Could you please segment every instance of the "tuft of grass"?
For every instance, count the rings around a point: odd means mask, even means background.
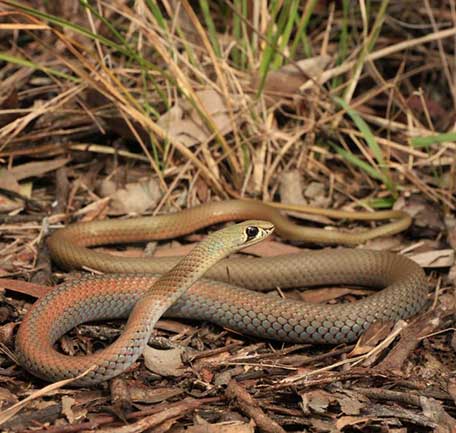
[[[299,2],[285,2],[278,0],[273,0],[270,5],[270,18],[264,40],[266,44],[261,56],[261,60],[258,74],[260,79],[257,91],[257,97],[262,93],[267,76],[270,70],[276,70],[282,66],[284,61],[284,57],[282,53],[286,51],[295,24],[299,18]]]
[[[420,173],[447,172],[451,146],[434,146],[439,143],[456,141],[456,133],[441,131],[433,116],[428,114],[425,123],[430,130],[423,129],[422,117],[404,103],[419,81],[426,99],[430,93],[419,74],[439,71],[438,62],[444,63],[455,29],[442,28],[441,23],[424,36],[422,31],[402,28],[389,1],[354,3],[348,0],[336,3],[330,14],[315,0],[303,2],[276,0],[264,3],[235,0],[231,2],[182,1],[174,11],[170,2],[125,2],[118,0],[98,3],[91,0],[80,0],[80,11],[88,15],[77,22],[47,13],[47,4],[35,10],[28,2],[6,0],[2,3],[14,9],[12,23],[2,24],[6,30],[18,30],[21,37],[11,42],[11,51],[0,54],[0,60],[15,66],[5,66],[5,74],[28,67],[48,74],[57,85],[67,80],[63,89],[78,85],[95,89],[107,98],[133,130],[138,143],[148,133],[150,139],[140,145],[164,185],[164,173],[171,173],[183,161],[191,179],[197,173],[218,193],[268,195],[278,190],[281,169],[302,167],[302,160],[308,161],[309,177],[316,178],[331,175],[324,162],[328,149],[317,146],[327,128],[336,127],[343,115],[327,113],[329,92],[323,86],[332,78],[329,88],[336,94],[343,96],[335,101],[347,114],[344,127],[337,131],[342,142],[352,141],[361,152],[336,142],[331,143],[331,152],[340,155],[355,174],[362,172],[369,187],[380,182],[391,195],[370,205],[379,209],[390,205],[399,192],[411,184],[436,201],[455,201],[450,192],[423,186]],[[326,54],[333,55],[333,63],[316,80],[322,84],[308,82],[295,90],[297,98],[283,111],[280,88],[269,72],[322,52],[322,43]],[[207,141],[190,148],[172,137],[159,121],[170,108],[179,104],[188,108],[211,133]],[[229,134],[220,134],[214,117],[198,97],[200,89],[212,89],[221,95],[230,125]],[[262,95],[268,79],[274,94],[272,106]],[[392,175],[393,169],[402,174],[405,185],[396,185]],[[353,107],[363,105],[370,111],[369,117],[360,115]],[[419,60],[423,52],[433,61],[423,67]],[[36,45],[44,61],[33,61]],[[343,189],[342,176],[335,176],[336,188]],[[305,135],[306,146],[299,147],[299,132]],[[40,38],[37,30],[51,33],[51,38]],[[21,139],[20,126],[10,136]],[[48,40],[58,40],[60,48],[51,45]],[[424,131],[421,137],[405,138],[416,135],[416,130]],[[406,51],[414,55],[399,58]],[[396,71],[398,76],[392,78],[389,71]],[[188,23],[193,26],[193,33],[187,30]],[[50,94],[43,91],[45,101]],[[442,86],[454,86],[445,82]]]
[[[91,30],[75,23],[73,23],[67,20],[28,6],[14,0],[5,0],[4,3],[9,6],[13,7],[33,17],[38,18],[44,21],[57,26],[60,28],[65,28],[73,31],[92,40],[96,41],[114,50],[127,56],[133,56],[134,59],[138,60],[135,51],[130,49],[103,36],[92,32]]]

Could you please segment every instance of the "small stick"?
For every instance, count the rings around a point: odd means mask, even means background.
[[[231,380],[228,385],[226,392],[227,398],[235,400],[237,405],[241,411],[254,420],[259,429],[267,433],[285,433],[285,430],[276,422],[269,417],[260,407],[257,401],[249,394],[245,388],[238,384],[235,380]]]

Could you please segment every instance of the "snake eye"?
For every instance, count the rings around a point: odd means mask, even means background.
[[[258,227],[254,226],[248,226],[245,232],[247,236],[247,240],[250,240],[254,238],[258,235],[259,231]]]

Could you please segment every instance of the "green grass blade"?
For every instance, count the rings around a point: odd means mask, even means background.
[[[167,27],[166,21],[158,6],[156,2],[152,0],[146,0],[146,4],[160,27],[165,30]]]
[[[210,10],[209,4],[207,0],[200,0],[199,2],[204,19],[207,27],[209,40],[211,41],[212,47],[217,57],[221,58],[222,54],[218,40],[218,35],[211,15]]]
[[[414,147],[419,148],[424,148],[428,147],[433,144],[438,144],[446,142],[456,142],[456,132],[450,132],[448,133],[443,133],[429,136],[421,137],[415,137],[411,138],[410,142]]]
[[[395,203],[395,199],[392,197],[382,197],[378,198],[372,198],[365,201],[364,202],[370,207],[374,209],[391,209]]]
[[[316,5],[319,0],[308,0],[305,6],[302,16],[297,25],[294,39],[290,49],[290,58],[294,59],[298,47],[300,42],[302,43],[304,53],[308,57],[312,57],[312,49],[307,36],[307,28]]]
[[[330,143],[331,147],[343,158],[349,163],[359,168],[365,172],[371,177],[380,181],[384,181],[383,175],[374,167],[373,167],[352,153],[339,146],[334,143]]]
[[[335,97],[336,102],[344,109],[353,121],[358,129],[362,134],[363,137],[375,158],[382,172],[382,179],[387,187],[392,193],[395,189],[394,184],[389,173],[388,167],[384,158],[382,150],[368,125],[356,110],[352,109],[342,98]]]
[[[287,7],[284,7],[281,14],[281,19],[283,15],[283,19],[279,29],[280,36],[280,40],[278,48],[280,52],[284,52],[289,42],[290,37],[293,29],[293,25],[297,17],[299,2],[295,1],[286,3]],[[281,67],[283,63],[283,56],[276,52],[276,56],[273,64],[273,68],[277,69]]]
[[[371,130],[367,124],[357,111],[353,109],[342,99],[336,96],[335,99],[339,104],[347,113],[351,118],[360,132],[362,133],[365,140],[373,153],[375,158],[380,165],[385,166],[385,162],[384,160],[382,151],[377,142]]]
[[[234,0],[234,8],[236,12],[233,12],[232,18],[233,22],[233,36],[236,41],[236,47],[234,47],[231,53],[234,63],[237,67],[242,68],[242,62],[241,58],[242,52],[241,48],[243,44],[242,29],[241,20],[240,16],[242,13],[242,0]]]
[[[93,6],[91,6],[87,0],[80,0],[80,4],[85,8],[89,10],[96,18],[106,26],[122,45],[129,54],[129,56],[133,58],[137,58],[138,56],[136,51],[130,47],[127,41],[120,32],[118,32],[114,25],[97,11]]]
[[[259,68],[260,81],[257,92],[257,97],[262,93],[266,79],[268,73],[272,64],[277,45],[278,38],[280,37],[280,31],[274,31],[275,25],[275,20],[280,9],[281,3],[280,1],[273,1],[272,4],[272,9],[270,21],[266,35],[267,46],[264,51]]]
[[[47,74],[56,76],[71,81],[75,83],[80,83],[81,81],[79,78],[69,75],[56,69],[50,68],[37,64],[25,59],[9,55],[5,53],[0,53],[0,60],[11,63],[26,67],[33,69],[42,71]]]

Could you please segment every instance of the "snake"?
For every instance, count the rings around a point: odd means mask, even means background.
[[[75,378],[71,386],[87,386],[108,380],[127,370],[143,352],[158,319],[162,316],[208,321],[225,328],[251,336],[293,343],[338,344],[355,342],[374,322],[407,319],[422,310],[426,304],[428,288],[426,277],[421,267],[407,257],[389,252],[354,248],[329,248],[269,257],[226,257],[244,248],[262,241],[274,231],[284,238],[316,242],[353,244],[383,234],[398,232],[409,223],[400,212],[388,211],[376,219],[389,218],[395,219],[386,230],[383,226],[359,233],[334,231],[302,226],[292,222],[276,208],[262,202],[238,200],[211,202],[179,212],[148,217],[82,222],[71,224],[54,232],[48,240],[49,252],[58,265],[67,269],[78,268],[102,271],[104,275],[87,275],[60,285],[38,300],[24,317],[16,336],[16,352],[19,364],[34,375],[50,382]],[[233,220],[243,221],[210,234],[184,257],[120,257],[104,253],[90,247],[101,245],[164,239],[182,236],[210,225]],[[129,318],[122,333],[110,346],[89,355],[68,356],[58,351],[54,345],[62,336],[81,323],[118,318]],[[262,292],[283,288],[312,287],[330,285],[353,285],[377,289],[374,294],[353,302],[330,305],[301,302]],[[366,211],[358,214],[361,219],[368,219]]]

